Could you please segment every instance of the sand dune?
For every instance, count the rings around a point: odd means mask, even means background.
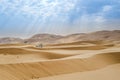
[[[17,44],[11,45],[1,45],[0,50],[0,79],[3,80],[73,80],[73,78],[77,80],[81,79],[84,80],[90,80],[88,79],[95,80],[99,80],[100,75],[98,74],[103,74],[107,75],[108,73],[109,72],[120,73],[120,72],[116,72],[120,69],[118,69],[120,62],[120,50],[119,43],[109,42],[98,41],[92,42],[94,41],[87,41],[81,42],[82,41],[78,42],[64,44],[46,45],[42,48],[34,47],[34,45],[19,45],[16,48]],[[109,79],[109,76],[103,76],[105,77],[101,77],[100,79]],[[118,74],[114,80],[120,79],[120,76],[119,78]],[[93,76],[95,75],[97,76],[93,78],[90,76]],[[113,74],[113,77],[115,77],[115,74]],[[113,66],[114,67],[109,67],[109,66]],[[110,78],[111,80],[114,78]],[[112,74],[113,73],[109,74],[112,75]]]
[[[13,45],[7,44],[1,45],[2,47],[0,49],[0,64],[11,64],[18,63],[35,62],[45,61],[56,59],[54,60],[64,59],[73,58],[77,58],[75,57],[79,58],[83,57],[83,54],[86,58],[86,55],[90,56],[92,55],[104,53],[115,52],[119,52],[120,50],[116,48],[111,51],[110,51],[113,46],[114,48],[114,45],[112,44],[107,44],[103,45],[103,43],[99,41],[94,42],[92,41],[87,41],[87,42],[85,40],[84,45],[84,46],[81,47],[81,45],[76,47],[73,45],[76,45],[76,43],[83,43],[81,42],[69,43],[67,44],[69,45],[68,47],[66,43],[65,45],[65,47],[63,43],[64,48],[63,46],[62,48],[60,44],[56,49],[54,44],[54,48],[51,44],[48,48],[48,46],[46,46],[43,48],[39,48],[33,47],[29,45],[11,44]],[[89,44],[95,44],[94,46],[90,46]],[[69,46],[70,46],[69,44],[72,44],[70,48]],[[87,44],[88,43],[89,46],[86,46]],[[15,46],[19,45],[18,46],[18,47]],[[85,42],[86,42],[86,43],[85,45]]]
[[[9,80],[28,80],[32,78],[35,79],[35,78],[46,77],[55,75],[71,73],[77,72],[90,71],[106,67],[107,66],[114,64],[116,64],[120,63],[120,54],[119,52],[117,53],[101,54],[85,59],[73,59],[63,60],[51,61],[32,63],[28,63],[14,64],[10,64],[2,65],[1,63],[0,68],[0,79],[7,80],[9,76]]]

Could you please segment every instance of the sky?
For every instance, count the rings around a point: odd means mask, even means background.
[[[35,34],[42,33],[57,34],[64,35],[76,33],[83,33],[95,31],[104,30],[116,30],[120,29],[120,0],[0,0],[0,37],[20,37],[25,38]]]

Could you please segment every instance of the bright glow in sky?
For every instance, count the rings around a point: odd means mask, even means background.
[[[28,36],[38,33],[44,33],[63,34],[69,34],[74,33],[89,32],[98,30],[111,29],[109,30],[116,29],[120,29],[120,0],[0,0],[0,37],[7,36],[30,37]]]

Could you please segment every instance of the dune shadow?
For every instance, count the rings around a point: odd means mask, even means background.
[[[23,55],[21,56],[28,55],[29,57],[30,54],[39,56],[39,58],[43,57],[41,58],[45,60],[58,59],[63,58],[71,56],[73,56],[73,54],[60,54],[47,52],[37,51],[28,50],[20,48],[0,48],[0,54],[7,55],[14,55],[12,56],[17,55]],[[30,57],[32,57],[31,55]]]

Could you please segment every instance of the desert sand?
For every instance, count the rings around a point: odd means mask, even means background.
[[[43,78],[37,79],[33,79],[36,80],[119,80],[120,78],[119,79],[120,68],[120,64],[116,64],[114,65],[113,65],[106,67],[105,68],[93,71],[84,72],[80,72],[68,74],[65,74],[56,76]]]
[[[120,43],[113,42],[95,41],[80,41],[78,42],[57,44],[51,45],[44,45],[43,48],[35,47],[35,45],[19,44],[10,44],[0,45],[0,80],[120,80]]]

